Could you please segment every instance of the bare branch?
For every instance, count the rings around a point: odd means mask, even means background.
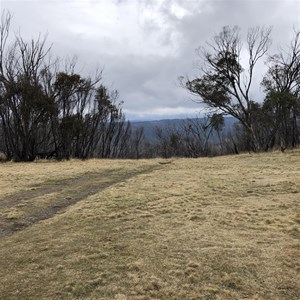
[[[8,11],[4,10],[2,13],[1,17],[0,30],[0,76],[3,77],[2,80],[5,78],[4,73],[4,63],[5,49],[7,41],[9,34],[10,25],[12,17],[11,13]]]

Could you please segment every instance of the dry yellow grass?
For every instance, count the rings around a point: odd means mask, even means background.
[[[98,160],[61,162],[41,162],[30,164],[0,164],[1,183],[0,214],[4,223],[32,216],[32,210],[49,209],[63,193],[63,199],[69,196],[72,186],[80,193],[89,188],[86,181],[77,181],[75,185],[68,178],[91,177],[93,190],[98,180],[108,183],[93,194],[84,198],[47,219],[0,238],[0,299],[207,299],[300,299],[300,151],[293,152],[194,159],[176,159],[168,164],[160,164],[161,160],[121,161],[117,160],[109,161]],[[67,182],[67,187],[43,194],[52,183]],[[7,200],[23,193],[33,198],[18,200],[11,206],[7,205]],[[36,194],[30,194],[35,187],[40,191]],[[117,180],[112,177],[121,174]]]

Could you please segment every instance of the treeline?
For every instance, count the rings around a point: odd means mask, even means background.
[[[0,150],[7,160],[22,161],[32,161],[38,158],[68,159],[73,158],[85,159],[90,158],[139,158],[180,156],[181,157],[194,157],[238,153],[242,151],[261,151],[279,148],[283,151],[289,147],[297,147],[300,142],[300,32],[295,31],[293,40],[288,48],[275,55],[267,56],[268,70],[261,83],[266,95],[262,102],[254,101],[250,92],[254,79],[254,71],[259,60],[266,55],[270,45],[270,29],[260,28],[249,29],[247,39],[248,66],[241,66],[242,44],[239,29],[226,27],[207,44],[207,48],[200,48],[199,76],[193,79],[181,77],[180,81],[183,87],[195,96],[213,111],[209,117],[185,120],[179,128],[156,128],[156,141],[146,141],[143,128],[132,129],[130,123],[126,121],[122,109],[122,102],[118,102],[118,92],[109,90],[102,82],[102,71],[96,71],[94,76],[82,76],[76,72],[76,60],[68,60],[52,59],[51,47],[47,47],[45,37],[27,42],[19,35],[13,36],[13,41],[9,43],[11,16],[9,12],[4,12],[1,17],[0,34]],[[238,122],[230,131],[224,130],[224,115],[230,115]]]
[[[212,111],[211,115],[205,118],[187,120],[178,128],[171,128],[167,130],[157,129],[158,142],[153,149],[158,149],[159,155],[166,157],[173,156],[193,157],[237,153],[245,151],[266,151],[279,148],[283,151],[288,148],[298,147],[300,143],[300,31],[294,29],[292,41],[284,48],[279,48],[279,52],[270,56],[269,51],[271,43],[271,28],[260,27],[250,28],[245,38],[241,37],[240,28],[227,26],[203,46],[197,49],[199,75],[193,79],[181,76],[179,80],[183,88],[196,97],[195,101],[205,105]],[[258,63],[263,59],[268,68],[261,82],[261,86],[264,92],[264,98],[257,101],[252,93],[252,87],[257,75]],[[233,117],[236,121],[236,125],[229,130],[223,131],[225,115]],[[149,153],[158,153],[152,149]],[[215,138],[212,138],[214,132]]]
[[[253,150],[249,136],[243,125],[237,120],[233,118],[223,118],[222,114],[214,114],[203,117],[196,117],[191,119],[179,120],[154,127],[153,132],[149,134],[149,128],[144,135],[144,127],[141,126],[132,130],[132,137],[130,158],[148,158],[161,157],[165,158],[176,157],[188,157],[193,158],[211,156],[216,156],[234,154],[238,154],[244,152],[253,152]],[[284,136],[285,140],[284,143],[272,130],[269,121],[271,120],[261,114],[262,118],[256,128],[256,133],[259,137],[260,151],[265,151],[278,150],[285,151],[285,149],[299,147],[300,142],[300,122],[299,117],[288,125],[295,126],[295,130],[288,130]]]
[[[197,97],[198,101],[220,112],[224,115],[229,115],[237,119],[241,126],[241,136],[245,141],[245,149],[255,151],[267,150],[280,146],[282,150],[288,147],[296,147],[300,141],[300,119],[300,31],[294,30],[294,38],[287,47],[283,48],[276,54],[271,56],[268,52],[271,44],[271,28],[258,27],[249,29],[244,44],[238,27],[224,27],[222,31],[204,46],[198,49],[197,53],[199,57],[199,76],[193,79],[182,77],[180,78],[182,86]],[[261,85],[265,93],[265,98],[260,101],[254,99],[255,95],[251,93],[254,80],[257,75],[258,62],[263,58],[269,69],[262,80]]]
[[[0,149],[5,155],[7,160],[24,161],[31,161],[37,158],[46,158],[67,159],[71,157],[83,159],[94,157],[124,157],[130,132],[130,125],[125,120],[121,107],[121,103],[117,103],[118,99],[118,91],[109,91],[102,83],[102,73],[97,71],[94,77],[84,77],[74,71],[76,64],[75,60],[67,61],[53,60],[51,54],[51,48],[47,48],[45,39],[40,38],[27,42],[21,36],[17,35],[13,43],[7,44],[11,19],[11,15],[7,12],[2,15],[0,33],[0,136],[1,140]]]

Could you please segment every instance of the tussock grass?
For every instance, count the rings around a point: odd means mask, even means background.
[[[166,165],[160,160],[123,161],[117,160],[109,161],[95,160],[83,162],[78,161],[23,164],[5,164],[0,166],[1,184],[0,217],[17,219],[24,214],[30,215],[30,208],[50,207],[58,195],[51,193],[40,194],[36,198],[23,200],[14,206],[1,208],[1,201],[5,204],[5,197],[11,197],[15,194],[26,193],[36,186],[42,191],[50,183],[68,180],[68,189],[72,188],[72,182],[68,178],[78,178],[98,173],[111,184],[51,217],[0,239],[0,299],[209,299],[300,299],[300,151],[293,152],[194,159],[175,159]],[[112,169],[123,176],[121,180],[109,182]],[[80,191],[80,184],[75,187]]]

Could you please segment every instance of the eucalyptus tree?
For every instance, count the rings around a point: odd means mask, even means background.
[[[129,133],[129,123],[125,122],[125,118],[121,108],[122,102],[116,103],[118,96],[118,91],[109,91],[102,83],[102,72],[97,72],[94,77],[80,75],[75,72],[76,61],[65,61],[65,67],[63,72],[59,60],[53,60],[51,54],[51,47],[47,46],[46,38],[39,37],[26,42],[20,34],[14,36],[12,44],[8,44],[11,19],[11,14],[6,11],[2,14],[0,26],[0,116],[1,126],[0,135],[3,139],[0,151],[5,152],[7,158],[22,161],[30,161],[38,157],[55,157],[59,159],[68,159],[72,157],[84,158],[95,157],[117,157],[124,154]]]
[[[223,113],[234,117],[241,122],[249,137],[252,150],[256,151],[260,149],[259,142],[256,135],[253,119],[253,107],[255,102],[251,97],[251,90],[253,83],[255,69],[259,61],[267,52],[270,46],[271,42],[270,36],[271,32],[271,28],[257,27],[249,29],[246,38],[246,46],[244,46],[239,28],[226,26],[220,33],[216,35],[202,47],[196,51],[200,59],[199,66],[200,73],[198,77],[192,79],[180,77],[181,85],[194,95],[198,96],[198,101],[205,104],[209,107]],[[244,58],[247,54],[247,59]]]
[[[287,146],[294,147],[300,143],[300,58],[300,31],[294,30],[294,36],[289,46],[280,49],[279,53],[276,54],[269,57],[268,62],[269,68],[267,73],[264,78],[262,85],[263,85],[267,94],[264,103],[263,108],[269,120],[269,125],[271,129],[269,142],[270,146],[279,143],[283,151]]]
[[[47,136],[41,136],[40,132],[47,123],[50,108],[48,99],[39,80],[41,71],[44,66],[45,60],[51,48],[46,46],[46,39],[39,36],[38,39],[27,42],[20,35],[16,35],[13,44],[7,44],[9,33],[9,29],[12,18],[10,12],[4,12],[1,17],[0,32],[0,113],[0,117],[2,124],[2,129],[5,141],[5,151],[8,158],[13,158],[16,160],[33,160],[38,150],[39,146]]]

